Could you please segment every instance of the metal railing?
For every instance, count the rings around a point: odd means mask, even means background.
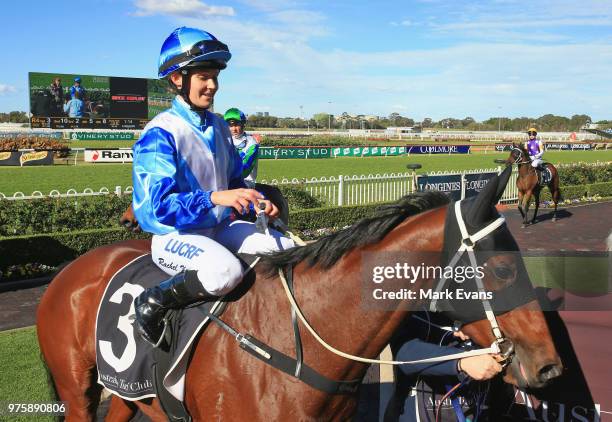
[[[106,187],[102,187],[96,191],[90,188],[86,188],[81,192],[79,192],[75,189],[69,189],[64,193],[63,193],[56,189],[50,191],[49,194],[44,194],[40,191],[34,191],[29,195],[25,195],[25,193],[18,191],[9,196],[6,195],[0,191],[0,200],[25,200],[47,198],[85,197],[113,194],[120,196],[124,194],[132,194],[133,190],[133,186],[128,186],[124,188],[120,186],[116,186],[112,191]]]

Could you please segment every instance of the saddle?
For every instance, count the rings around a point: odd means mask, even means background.
[[[182,309],[174,309],[169,311],[166,317],[167,326],[162,344],[157,349],[142,339],[133,325],[134,306],[132,301],[145,289],[151,287],[167,279],[168,275],[159,269],[152,261],[149,253],[135,259],[117,271],[110,281],[99,305],[96,323],[96,359],[99,383],[116,395],[130,401],[156,397],[160,400],[162,407],[171,421],[189,421],[190,417],[183,405],[185,374],[193,349],[194,340],[206,327],[211,318],[216,318],[222,314],[227,303],[224,299],[214,302],[201,303]],[[239,254],[238,257],[245,268],[244,293],[252,283],[245,283],[255,256]]]
[[[538,184],[541,186],[545,186],[549,184],[551,182],[552,178],[552,173],[549,166],[549,163],[542,163],[536,171],[538,178]]]

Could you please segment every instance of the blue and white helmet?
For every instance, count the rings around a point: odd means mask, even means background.
[[[186,27],[181,27],[174,30],[167,38],[163,44],[160,53],[158,64],[158,77],[163,78],[176,71],[190,67],[207,67],[211,68],[224,69],[231,57],[228,46],[221,42],[211,34],[203,30]]]

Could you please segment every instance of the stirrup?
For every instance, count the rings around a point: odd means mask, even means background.
[[[147,339],[146,337],[142,336],[149,344],[153,345],[154,348],[158,348],[162,343],[164,339],[165,340],[167,332],[168,332],[169,323],[166,315],[162,320],[163,328],[159,338],[156,344],[154,344]]]

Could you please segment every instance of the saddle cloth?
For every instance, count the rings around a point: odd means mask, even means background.
[[[543,186],[547,185],[552,179],[552,173],[548,165],[548,163],[543,163],[541,167],[544,169],[542,171],[538,171],[539,185]]]
[[[116,272],[110,281],[99,305],[96,322],[96,356],[98,376],[98,382],[113,393],[127,400],[134,401],[149,397],[156,397],[152,367],[154,363],[153,346],[141,338],[135,326],[134,317],[134,299],[147,288],[157,285],[169,277],[154,264],[149,253],[135,259]],[[179,401],[183,401],[185,375],[193,341],[209,320],[209,312],[215,313],[222,308],[223,301],[217,301],[183,309],[178,315],[178,319],[172,326],[179,327],[176,342],[176,348],[170,362],[169,370],[163,377],[163,386]]]

